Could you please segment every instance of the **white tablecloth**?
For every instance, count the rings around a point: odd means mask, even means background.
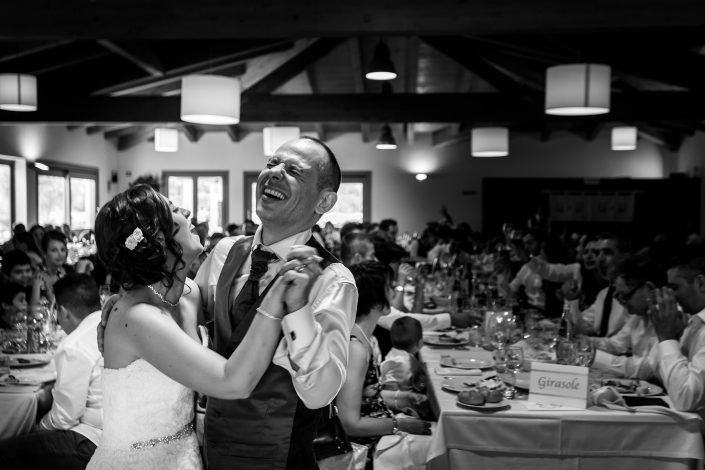
[[[42,384],[36,386],[16,387],[0,387],[0,439],[17,436],[29,432],[35,423],[39,399],[47,397],[50,393],[51,379]],[[11,373],[19,377],[26,376],[37,376],[50,377],[56,373],[53,360],[45,366],[25,369],[12,369]]]
[[[462,355],[462,350],[443,350],[424,348],[422,355],[430,377],[429,396],[439,413],[439,423],[428,457],[428,469],[439,469],[549,469],[670,469],[701,468],[705,455],[701,433],[701,420],[696,414],[684,413],[679,418],[665,415],[593,409],[576,411],[529,411],[522,401],[511,399],[511,409],[490,413],[461,409],[456,404],[457,395],[440,389],[443,378],[435,373],[441,354]]]

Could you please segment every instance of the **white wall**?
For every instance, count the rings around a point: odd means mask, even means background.
[[[397,218],[402,232],[422,229],[427,221],[439,219],[441,206],[445,204],[456,221],[468,221],[474,229],[481,229],[481,182],[483,177],[570,177],[603,178],[611,177],[662,178],[673,170],[676,158],[648,141],[640,140],[636,151],[614,152],[609,149],[609,132],[605,131],[590,142],[567,133],[555,133],[548,142],[540,142],[536,137],[516,136],[510,139],[510,156],[505,158],[483,159],[470,157],[470,141],[434,150],[425,145],[407,146],[396,151],[375,150],[374,143],[363,143],[359,134],[346,134],[328,137],[327,143],[337,155],[343,171],[372,171],[372,221],[388,217]],[[225,133],[208,133],[197,143],[189,143],[181,134],[178,153],[156,153],[151,143],[145,143],[119,155],[120,189],[126,188],[128,181],[146,173],[160,174],[162,170],[229,171],[229,221],[241,223],[243,219],[243,171],[260,171],[264,164],[261,133],[250,134],[239,143],[232,142]],[[418,183],[413,176],[418,172],[429,172],[428,180]],[[462,195],[464,190],[477,190],[477,195]],[[126,172],[131,172],[131,178],[126,178]]]
[[[103,138],[102,134],[88,136],[83,128],[70,131],[63,125],[40,125],[0,126],[0,154],[13,156],[28,162],[38,161],[64,163],[99,169],[99,181],[98,188],[99,204],[103,204],[117,193],[117,188],[114,184],[109,188],[109,181],[112,171],[117,171],[118,165],[118,153],[114,146]],[[27,219],[27,210],[25,206],[25,219],[20,219],[20,211],[16,209],[18,215],[17,220],[32,224],[37,221]],[[33,178],[34,173],[30,164],[27,173],[28,178]],[[22,177],[16,174],[18,180]],[[34,212],[31,207],[29,213]]]
[[[440,208],[444,203],[456,221],[466,221],[480,231],[482,217],[481,182],[484,177],[566,177],[605,178],[612,177],[661,178],[676,170],[692,174],[695,166],[702,169],[705,164],[705,137],[700,133],[687,141],[677,156],[641,138],[636,151],[616,152],[609,150],[609,130],[605,130],[592,142],[567,133],[553,133],[548,143],[531,136],[512,135],[510,139],[510,157],[483,159],[470,157],[470,141],[433,150],[427,145],[404,146],[396,151],[381,151],[374,148],[374,143],[363,143],[359,133],[329,136],[327,142],[338,157],[343,171],[372,171],[372,221],[388,217],[397,218],[402,232],[422,229],[426,222],[440,218]],[[259,171],[265,164],[260,133],[249,134],[239,143],[233,143],[224,132],[208,132],[196,143],[191,143],[181,134],[178,153],[156,153],[150,141],[120,153],[101,134],[87,135],[84,130],[67,131],[66,126],[24,125],[20,126],[0,126],[0,153],[25,159],[71,163],[99,169],[99,203],[104,203],[136,177],[149,173],[161,176],[162,170],[181,171],[229,171],[229,220],[240,224],[243,219],[243,171]],[[415,172],[429,172],[429,179],[418,183],[413,176]],[[108,186],[112,170],[118,170],[118,185]],[[477,195],[462,195],[465,190],[476,191]]]

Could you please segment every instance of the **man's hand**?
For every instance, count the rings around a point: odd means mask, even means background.
[[[102,307],[101,321],[97,328],[97,337],[98,347],[101,354],[104,352],[104,340],[105,328],[107,325],[108,318],[118,300],[122,297],[123,294],[115,294],[106,299],[106,300]]]
[[[414,267],[407,263],[401,263],[398,269],[397,280],[397,285],[403,286],[405,282],[408,277],[415,277],[415,271]]]
[[[308,303],[308,296],[312,285],[315,280],[321,274],[322,270],[319,263],[322,259],[318,255],[314,248],[304,245],[293,245],[287,257],[287,263],[285,263],[280,272],[281,276],[284,280],[287,287],[283,294],[283,299],[286,309],[286,313],[290,313],[298,310]]]
[[[573,279],[574,280],[566,281],[561,287],[561,292],[566,300],[570,300],[569,301],[578,299],[580,297],[581,291],[580,287],[577,281]]]
[[[672,289],[664,287],[661,289],[656,289],[653,296],[649,296],[649,314],[653,322],[656,333],[659,341],[672,340],[678,340],[682,334],[688,322],[688,316],[678,310],[676,301]]]

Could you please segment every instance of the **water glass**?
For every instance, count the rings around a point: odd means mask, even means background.
[[[585,337],[586,338],[580,338],[575,341],[575,358],[573,364],[577,366],[586,367],[590,367],[595,359],[596,349],[594,343],[590,339]]]
[[[508,389],[507,394],[510,398],[514,398],[516,391],[516,376],[518,371],[522,368],[524,360],[523,350],[521,347],[513,346],[506,349],[506,367],[512,374],[512,380],[511,387]]]
[[[495,368],[498,373],[502,373],[506,372],[507,365],[506,360],[507,362],[507,349],[503,346],[499,348],[496,348],[493,352],[493,357],[495,361]]]
[[[567,365],[573,365],[575,362],[575,352],[576,348],[574,343],[572,341],[564,340],[559,340],[556,346],[556,358],[558,364]]]

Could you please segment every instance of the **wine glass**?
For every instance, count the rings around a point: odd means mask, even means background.
[[[516,377],[518,372],[522,367],[524,360],[523,350],[521,347],[513,346],[507,347],[506,356],[506,367],[512,374],[512,379],[511,386],[509,389],[508,395],[513,398],[516,392]]]
[[[595,345],[588,337],[580,337],[575,342],[574,365],[584,367],[590,367],[594,360],[596,352]]]

